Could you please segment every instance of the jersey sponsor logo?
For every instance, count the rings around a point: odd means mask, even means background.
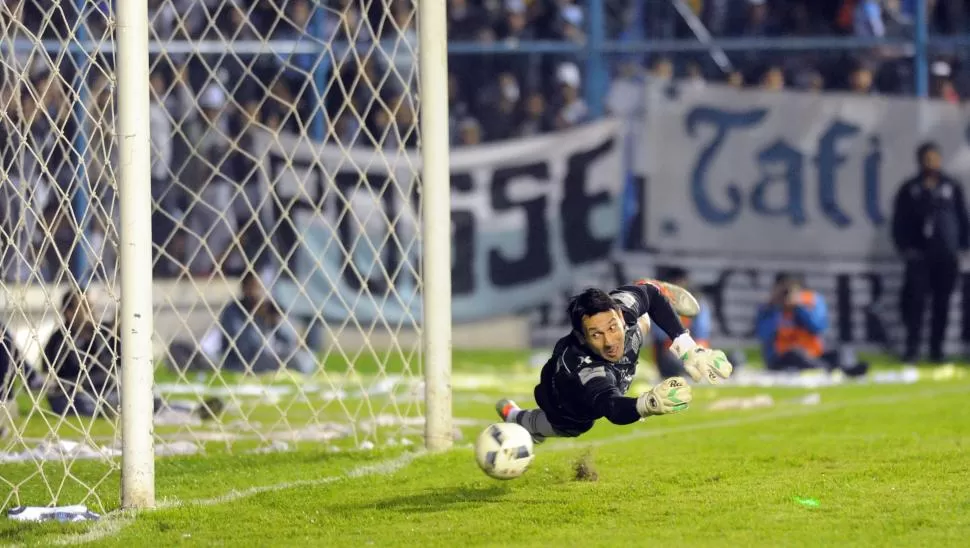
[[[606,378],[606,371],[604,366],[598,366],[596,367],[588,367],[579,370],[578,374],[581,384],[585,385],[592,380],[596,378]]]

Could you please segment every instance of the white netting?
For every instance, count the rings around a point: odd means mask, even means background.
[[[418,244],[416,37],[414,0],[148,0],[150,25],[152,179],[156,381],[156,454],[293,449],[304,442],[340,448],[421,442],[420,311]],[[0,190],[2,293],[6,356],[0,417],[3,505],[84,502],[102,508],[116,505],[120,447],[117,384],[118,239],[115,40],[112,2],[15,0],[3,6],[2,183]]]

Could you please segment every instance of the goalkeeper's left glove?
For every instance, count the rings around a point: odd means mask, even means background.
[[[729,377],[733,371],[733,367],[723,351],[717,350],[712,350],[699,346],[690,336],[688,332],[676,338],[669,349],[682,360],[685,370],[694,381],[698,382],[703,378],[712,384],[718,384],[721,380]]]
[[[641,417],[673,413],[687,409],[692,397],[691,387],[686,383],[685,379],[678,377],[673,377],[667,379],[650,390],[641,394],[637,399],[636,408]]]

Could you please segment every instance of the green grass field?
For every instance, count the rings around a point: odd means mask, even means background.
[[[455,449],[435,456],[404,448],[333,452],[304,443],[294,452],[265,455],[213,455],[157,459],[158,509],[136,516],[116,512],[93,524],[22,524],[0,519],[0,544],[34,545],[90,542],[108,546],[228,545],[235,546],[671,546],[818,546],[822,545],[965,546],[970,535],[970,375],[936,381],[929,378],[909,385],[850,384],[824,388],[697,387],[693,407],[681,415],[653,418],[624,428],[602,423],[582,439],[552,440],[538,447],[533,467],[520,479],[503,482],[487,478],[475,465],[469,442],[494,416],[493,401],[506,394],[527,405],[533,376],[522,353],[457,353],[454,370],[498,379],[493,384],[455,383],[454,416],[470,421]],[[747,410],[714,410],[709,407],[722,399],[770,395],[774,405]],[[97,487],[102,500],[117,502],[118,479],[114,475]],[[595,469],[597,480],[576,479],[578,461]],[[818,393],[817,404],[803,403],[804,396]],[[1,474],[7,478],[13,469],[4,464]]]

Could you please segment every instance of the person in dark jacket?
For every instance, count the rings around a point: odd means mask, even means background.
[[[943,344],[949,314],[950,302],[958,274],[960,253],[970,247],[970,231],[964,194],[960,184],[941,172],[942,158],[936,143],[928,142],[919,147],[917,155],[920,171],[916,176],[904,182],[896,195],[892,224],[892,234],[895,245],[905,264],[904,282],[900,299],[901,313],[906,332],[903,361],[914,362],[920,358],[921,336],[927,297],[931,300],[932,315],[930,334],[930,360],[937,362],[944,361]]]
[[[117,365],[120,354],[120,342],[114,324],[101,322],[94,317],[87,296],[81,291],[71,290],[63,296],[61,302],[61,324],[52,334],[45,345],[42,358],[45,372],[53,375],[53,380],[48,389],[47,398],[52,410],[58,415],[101,416],[112,417],[120,404]]]

